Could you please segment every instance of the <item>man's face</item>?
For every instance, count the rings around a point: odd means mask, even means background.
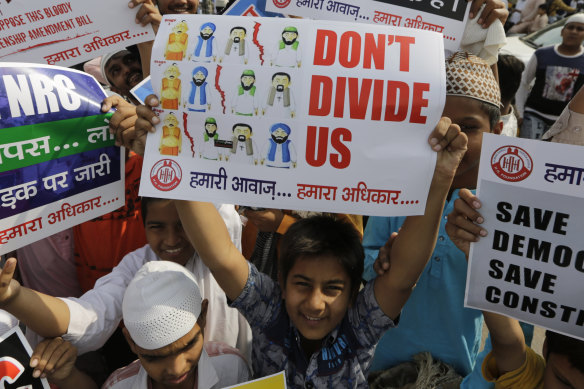
[[[205,74],[201,71],[200,70],[193,75],[193,79],[196,85],[199,86],[203,84],[205,82],[206,78]]]
[[[157,0],[159,10],[162,15],[171,14],[196,14],[199,2],[198,0]]]
[[[134,344],[133,350],[138,356],[143,367],[153,381],[165,388],[193,388],[195,385],[196,376],[195,372],[203,349],[203,332],[198,320],[192,330],[181,338],[167,346],[154,350],[145,350]]]
[[[584,388],[584,373],[572,366],[568,358],[564,355],[554,353],[550,353],[546,361],[546,367],[544,375],[544,389],[580,389]]]
[[[288,77],[284,75],[277,75],[273,78],[272,83],[272,84],[276,89],[277,91],[281,92],[289,86],[290,81]]]
[[[245,126],[238,126],[234,128],[233,134],[237,137],[238,141],[243,142],[250,138],[252,133],[249,127]]]
[[[584,23],[577,23],[573,22],[566,25],[561,31],[562,40],[562,44],[567,46],[576,47],[580,46],[584,40]]]
[[[193,255],[195,251],[187,237],[183,228],[174,204],[172,201],[161,200],[151,202],[148,206],[147,216],[145,222],[145,228],[147,241],[153,250],[160,259],[177,263],[184,266]]]
[[[164,75],[166,78],[173,79],[177,78],[180,76],[180,72],[177,66],[171,65],[173,66],[170,66],[165,70]]]
[[[271,135],[273,140],[277,143],[282,144],[280,143],[284,143],[287,140],[288,136],[288,135],[284,129],[280,128],[276,129],[278,130],[273,131]]]
[[[461,129],[468,137],[467,151],[464,156],[457,170],[453,181],[452,188],[456,189],[463,188],[475,189],[476,187],[482,142],[482,136],[483,132],[491,133],[490,123],[488,114],[481,109],[481,103],[477,100],[471,98],[460,96],[447,96],[446,102],[442,116],[445,116],[451,119],[453,124],[459,125]],[[495,132],[500,133],[500,128]]]
[[[202,36],[205,40],[206,39],[210,38],[213,34],[213,30],[208,26],[207,26],[201,30],[200,32],[201,38]]]
[[[283,32],[282,37],[285,44],[290,45],[294,43],[297,38],[297,33],[291,32]]]
[[[345,315],[350,304],[351,294],[351,284],[350,277],[337,259],[331,256],[322,256],[314,258],[298,258],[288,274],[282,294],[287,312],[290,318],[303,337],[310,341],[320,341],[335,329]]]
[[[172,127],[178,126],[178,119],[172,114],[170,114],[166,116],[164,120],[164,124],[167,126]]]
[[[255,77],[247,75],[241,77],[241,84],[244,90],[250,90],[253,86],[255,81]]]
[[[174,32],[178,34],[188,31],[188,27],[186,23],[185,22],[181,22],[174,26],[173,31]]]
[[[212,123],[209,123],[205,124],[205,129],[208,135],[214,135],[217,130],[217,125]]]
[[[129,96],[131,89],[143,80],[142,66],[138,57],[131,52],[125,51],[110,58],[105,67],[105,70],[107,78],[115,90],[114,91],[124,96]]]
[[[246,34],[245,33],[243,29],[237,28],[231,32],[230,36],[233,40],[233,41],[237,43],[244,39]]]

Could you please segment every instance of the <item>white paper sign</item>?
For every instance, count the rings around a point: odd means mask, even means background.
[[[266,10],[270,11],[316,19],[351,21],[434,31],[443,34],[444,46],[447,50],[454,52],[458,50],[468,16],[468,3],[464,0],[345,0],[341,1],[331,0],[266,0]]]
[[[440,118],[445,98],[444,60],[441,34],[427,31],[327,21],[270,18],[193,16],[170,16],[163,20],[153,49],[152,86],[161,99],[159,130],[148,137],[140,194],[149,196],[224,202],[251,206],[378,215],[423,214],[436,156],[427,143],[428,136]],[[213,22],[213,39],[199,40],[199,31],[209,26]]]
[[[76,0],[61,1],[55,0],[15,0],[8,2],[0,2],[0,60],[4,61],[37,63],[64,66],[74,65],[127,46],[153,40],[155,36],[150,25],[144,27],[135,23],[136,9],[129,9],[127,2],[116,0],[102,0],[98,1]]]
[[[584,339],[584,244],[583,236],[584,226],[584,155],[582,147],[484,134],[477,193],[483,205],[480,211],[485,219],[484,227],[489,234],[471,247],[465,306],[496,312],[564,334]]]

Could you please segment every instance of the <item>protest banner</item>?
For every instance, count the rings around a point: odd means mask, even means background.
[[[148,135],[140,193],[147,196],[235,203],[249,206],[380,215],[423,214],[436,157],[426,140],[441,116],[445,98],[444,58],[441,34],[427,31],[327,21],[314,22],[300,19],[194,16],[164,18],[154,45],[152,60],[152,87],[160,97],[158,133]],[[187,39],[183,53],[168,52],[166,43],[184,20],[195,39]],[[213,42],[198,40],[199,30],[213,31]]]
[[[30,367],[30,357],[32,354],[32,350],[24,335],[18,326],[14,326],[11,330],[0,336],[0,385],[2,388],[35,389],[50,389],[48,382],[45,378],[33,378],[32,374],[34,369]]]
[[[584,230],[584,208],[582,202],[584,195],[584,157],[582,147],[484,134],[477,193],[482,203],[481,213],[486,221],[482,224],[489,234],[471,247],[465,302],[465,306],[499,313],[561,333],[584,339],[584,305],[581,298],[584,293],[584,242],[581,235]]]
[[[137,9],[130,9],[127,2],[116,0],[101,0],[97,3],[84,0],[53,1],[39,0],[0,2],[0,60],[4,61],[38,63],[63,66],[71,66],[128,46],[155,39],[151,25],[144,27],[134,22]]]
[[[444,49],[454,52],[458,50],[468,16],[468,3],[464,0],[418,0],[414,1],[398,0],[345,0],[341,1],[331,0],[266,0],[266,11],[276,12],[316,19],[336,20],[378,24],[387,26],[413,28],[443,33]]]
[[[69,69],[42,65],[11,63],[0,63],[0,255],[65,229],[110,212],[124,205],[124,160],[121,149],[114,146],[113,136],[109,134],[108,122],[111,115],[101,113],[101,103],[106,94],[94,78],[85,73]]]
[[[266,0],[235,0],[237,1],[230,2],[226,8],[221,14],[223,15],[238,16],[268,17],[285,17],[285,15],[278,13],[272,12],[268,12],[265,10],[266,6]]]
[[[234,388],[243,389],[286,389],[286,379],[284,370],[283,372],[278,373],[254,380],[246,382],[245,383],[225,388],[226,389],[236,389]]]

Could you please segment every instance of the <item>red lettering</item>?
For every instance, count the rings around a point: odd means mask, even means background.
[[[381,120],[381,117],[383,105],[383,95],[384,80],[374,80],[374,89],[372,103],[372,109],[371,120]]]
[[[407,36],[395,36],[395,42],[400,43],[400,71],[409,72],[410,56],[410,45],[415,44],[415,38]]]
[[[325,164],[327,158],[328,138],[328,127],[321,127],[317,130],[316,126],[308,126],[307,132],[306,155],[306,160],[308,164],[314,167],[319,167]],[[317,134],[318,130],[318,141],[316,140]]]
[[[385,50],[385,35],[381,34],[378,34],[378,39],[376,44],[374,35],[371,33],[365,33],[364,57],[363,68],[367,69],[371,69],[372,59],[375,64],[375,69],[384,70]]]
[[[372,79],[363,79],[360,94],[359,91],[359,78],[349,78],[349,90],[350,112],[350,118],[355,119],[365,119],[366,114],[372,85]]]
[[[348,31],[342,34],[341,38],[339,54],[339,62],[343,67],[348,68],[353,68],[359,65],[360,61],[361,45],[361,36],[357,32],[353,31]]]
[[[428,106],[428,99],[423,96],[424,92],[429,91],[430,87],[429,83],[414,83],[413,89],[412,104],[412,108],[410,116],[410,122],[413,123],[425,124],[426,122],[427,116],[421,116],[421,109]]]
[[[337,82],[335,98],[335,102],[334,117],[341,118],[344,116],[345,95],[346,85],[346,77],[337,77]]]
[[[331,153],[330,163],[334,167],[338,169],[343,169],[348,167],[350,163],[351,157],[350,151],[343,141],[350,142],[352,139],[352,134],[348,129],[344,128],[338,128],[332,131],[331,138],[331,147],[339,153]]]
[[[329,66],[333,65],[335,61],[336,51],[337,36],[334,31],[326,30],[318,30],[317,32],[315,49],[314,60],[314,65],[325,66]]]
[[[392,121],[399,122],[404,121],[407,115],[408,111],[409,87],[407,83],[399,81],[387,81],[387,97],[386,104],[385,121]],[[399,105],[397,102],[398,98],[396,97],[399,91]],[[397,112],[396,109],[396,104],[397,106]]]
[[[326,76],[317,75],[313,75],[312,78],[309,105],[309,115],[316,116],[326,116],[329,114],[331,107],[331,101],[333,89],[333,83],[332,79]]]

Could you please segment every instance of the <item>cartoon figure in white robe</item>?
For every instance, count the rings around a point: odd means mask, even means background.
[[[232,148],[229,157],[228,156],[229,161],[242,164],[257,165],[259,151],[256,144],[252,138],[253,135],[251,126],[244,123],[238,123],[233,126]]]
[[[188,101],[185,105],[189,111],[196,112],[205,112],[211,109],[212,95],[211,88],[206,80],[208,75],[208,71],[204,66],[199,66],[194,69],[192,73],[191,89]]]
[[[200,29],[200,35],[197,39],[193,53],[190,59],[197,62],[212,62],[216,61],[217,54],[218,50],[217,47],[216,38],[214,35],[216,28],[215,24],[209,22],[202,25]]]
[[[256,79],[254,70],[243,70],[240,80],[240,84],[235,91],[231,100],[231,113],[244,116],[249,116],[258,115],[258,110],[260,105],[259,94],[255,85],[255,81]]]
[[[271,138],[268,141],[263,150],[262,155],[261,164],[271,167],[282,168],[295,168],[297,160],[296,157],[296,153],[294,145],[289,138],[291,131],[290,127],[283,123],[277,123],[271,126],[270,131]]]
[[[219,60],[220,63],[224,61],[234,63],[247,64],[250,50],[246,37],[246,28],[239,26],[231,28],[229,39],[228,39],[223,53]]]
[[[293,94],[290,87],[291,79],[289,74],[282,72],[277,72],[272,77],[272,85],[269,90],[265,106],[262,113],[273,117],[288,118],[294,118],[295,114],[295,103]]]
[[[222,154],[220,151],[220,149],[215,146],[215,141],[218,140],[217,125],[216,119],[212,117],[207,117],[205,120],[203,136],[203,142],[200,143],[199,153],[199,157],[209,160],[222,160]]]
[[[301,51],[299,48],[298,32],[296,27],[289,26],[284,28],[282,35],[282,39],[278,41],[277,45],[272,53],[271,62],[271,66],[288,67],[301,67]]]

